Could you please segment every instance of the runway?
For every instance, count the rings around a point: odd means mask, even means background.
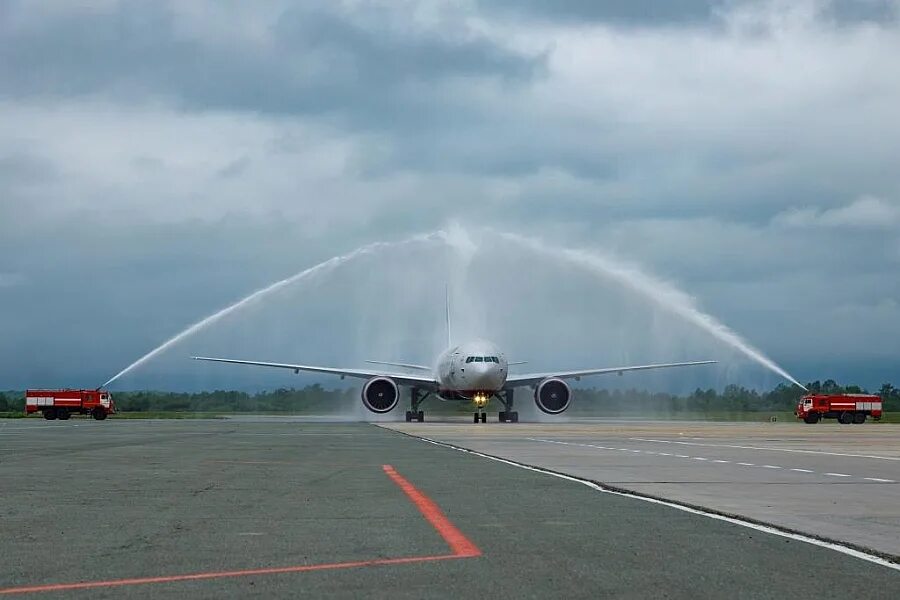
[[[580,477],[618,488],[751,519],[900,557],[900,426],[888,424],[850,426],[828,423],[813,426],[799,423],[737,423],[624,421],[612,422],[546,424],[519,424],[517,428],[477,427],[470,424],[392,424],[384,426],[528,464]]]
[[[374,425],[275,420],[87,421],[48,422],[32,419],[0,422],[0,595],[73,598],[124,597],[370,597],[413,598],[464,597],[534,598],[555,597],[856,597],[894,598],[900,588],[900,571],[813,545],[627,497],[600,493],[586,486],[426,442]],[[554,456],[559,463],[588,468],[604,450],[555,442],[603,444],[595,426],[432,424],[415,425],[429,435],[517,455]],[[632,460],[642,460],[661,472],[663,456],[620,451],[614,477],[622,483]],[[662,434],[652,427],[629,427],[620,434],[649,439]],[[876,473],[896,478],[896,462],[882,460],[890,469],[853,472],[853,478]],[[714,469],[697,460],[672,470],[687,479],[691,469]],[[898,486],[871,482],[863,484],[890,494]],[[671,444],[633,441],[655,451]]]

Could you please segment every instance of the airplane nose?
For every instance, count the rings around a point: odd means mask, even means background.
[[[499,369],[492,364],[478,364],[475,368],[471,370],[470,377],[470,383],[473,388],[487,390],[495,388],[498,384]]]

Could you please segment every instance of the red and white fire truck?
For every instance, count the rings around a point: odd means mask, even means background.
[[[57,389],[59,390],[27,390],[25,408],[26,414],[41,412],[44,418],[49,420],[58,419],[64,420],[69,418],[71,414],[88,414],[97,420],[104,420],[108,415],[116,412],[111,393],[101,390]]]
[[[813,424],[824,418],[835,418],[842,424],[854,423],[859,424],[864,423],[869,415],[875,420],[880,420],[882,416],[882,399],[879,395],[859,394],[809,394],[801,398],[795,410],[795,415],[806,423]]]

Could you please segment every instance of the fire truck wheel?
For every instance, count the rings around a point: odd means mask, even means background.
[[[804,418],[804,422],[808,424],[815,424],[819,421],[819,417],[818,413],[811,413]]]
[[[56,419],[57,416],[56,409],[53,408],[43,409],[43,417],[47,420],[52,420]]]
[[[70,414],[68,410],[64,409],[58,409],[57,414],[57,418],[61,420],[67,420],[70,418]]]
[[[92,413],[92,417],[96,420],[102,420],[106,419],[107,415],[105,411],[99,408],[95,408]]]
[[[856,413],[853,420],[854,424],[861,424],[865,423],[867,414],[863,413]]]
[[[849,412],[842,412],[838,419],[841,424],[848,424],[852,423],[853,419],[853,415]]]

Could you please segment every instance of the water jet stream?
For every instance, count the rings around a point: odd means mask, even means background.
[[[806,388],[780,366],[712,316],[700,310],[692,297],[678,289],[633,267],[594,252],[549,246],[538,240],[510,233],[486,229],[493,235],[536,253],[562,260],[600,276],[608,278],[640,294],[662,308],[697,326],[719,340],[734,348],[754,361],[805,390]],[[386,249],[413,243],[440,241],[457,250],[463,258],[478,250],[462,227],[457,225],[446,231],[441,230],[415,236],[396,242],[377,242],[363,246],[351,252],[334,257],[260,289],[191,325],[136,360],[104,383],[101,388],[105,387],[186,338],[215,323],[233,312],[292,284],[332,270],[348,261]]]
[[[396,247],[412,243],[440,240],[446,241],[446,232],[439,231],[418,235],[396,242],[377,242],[363,246],[349,253],[333,257],[325,261],[258,290],[238,301],[195,323],[167,340],[123,369],[99,387],[104,388],[123,376],[184,339],[213,324],[231,313],[280,289],[318,274],[332,270],[342,264],[365,255],[371,254],[383,249]]]
[[[664,309],[677,315],[707,332],[717,339],[729,345],[757,363],[772,371],[806,391],[808,389],[760,350],[754,347],[735,332],[712,316],[700,310],[692,297],[678,289],[635,268],[593,252],[556,247],[551,247],[540,241],[514,234],[502,232],[493,232],[498,236],[537,253],[567,261],[594,273],[611,279],[643,295]]]

